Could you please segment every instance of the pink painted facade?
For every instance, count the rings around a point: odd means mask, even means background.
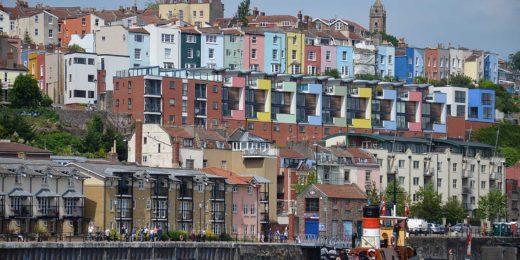
[[[416,102],[416,121],[414,122],[408,122],[408,127],[409,131],[419,132],[422,131],[422,122],[421,124],[422,118],[422,93],[417,91],[409,91],[408,96],[409,94],[409,101],[414,102]]]
[[[322,47],[321,45],[321,64],[320,73],[322,74],[326,72],[327,70],[331,69],[335,69],[337,68],[336,59],[336,46],[328,46],[323,45]]]
[[[246,33],[244,37],[244,58],[243,69],[256,69],[256,71],[265,71],[264,58],[264,35],[258,34],[250,34]]]
[[[232,236],[238,236],[239,238],[248,237],[252,237],[256,238],[259,231],[260,225],[258,217],[259,216],[258,209],[259,194],[259,190],[260,185],[255,186],[247,184],[241,184],[236,186],[239,190],[233,193],[233,198],[234,210],[236,207],[236,211],[233,211],[232,222]],[[248,192],[248,188],[252,192],[250,193]]]
[[[380,189],[380,171],[379,167],[361,167],[357,167],[350,170],[350,172],[356,176],[356,184],[364,191],[366,191],[366,187],[371,185],[371,183],[375,183],[376,186],[379,191]],[[370,172],[370,182],[367,182],[366,176],[367,172]]]
[[[321,73],[321,46],[311,45],[306,45],[305,48],[305,66],[304,70],[306,74],[312,75],[316,75]]]
[[[245,89],[246,81],[245,77],[232,77],[231,80],[231,87],[233,88],[237,88],[238,90],[238,97],[236,97],[239,104],[239,109],[237,109],[231,110],[231,115],[232,119],[239,120],[245,120]]]

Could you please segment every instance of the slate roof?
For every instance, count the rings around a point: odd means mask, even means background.
[[[330,184],[313,184],[314,188],[315,187],[327,196],[327,197],[332,198],[355,199],[366,199],[365,193],[355,184],[334,185]]]
[[[230,142],[252,142],[265,143],[270,142],[266,140],[247,131],[241,128],[237,128],[230,136],[228,140]]]
[[[23,152],[29,154],[52,154],[52,152],[50,151],[34,147],[23,144],[12,142],[0,142],[0,153],[5,152],[3,153],[10,152],[16,153],[19,152]]]

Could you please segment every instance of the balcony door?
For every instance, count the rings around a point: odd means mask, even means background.
[[[49,214],[49,210],[50,204],[49,198],[45,197],[41,197],[43,198],[38,198],[39,202],[39,208],[41,215],[43,215],[45,216]]]

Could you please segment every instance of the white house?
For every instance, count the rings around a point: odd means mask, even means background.
[[[167,25],[160,25],[151,24],[144,27],[150,34],[150,66],[159,66],[163,68],[180,68],[180,30],[171,24]]]
[[[445,93],[447,98],[446,102],[447,114],[448,116],[459,117],[463,117],[467,119],[466,107],[468,98],[468,88],[448,86],[442,87],[430,87],[430,92],[436,92]]]
[[[0,2],[0,33],[5,33],[9,35],[10,35],[11,27],[10,17],[8,13],[4,10],[2,5]],[[14,26],[13,24],[13,28],[14,30]]]
[[[64,55],[65,65],[65,104],[94,104],[97,100],[97,68],[96,63],[97,55],[94,53],[69,53]]]
[[[71,39],[69,42],[69,46],[70,46],[75,44],[83,48],[87,52],[91,52],[92,54],[95,50],[94,43],[95,43],[94,38],[94,34],[87,34],[83,35],[73,34],[72,36],[71,34]]]

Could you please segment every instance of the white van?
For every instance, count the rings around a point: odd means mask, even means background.
[[[424,234],[428,233],[428,225],[427,221],[423,219],[411,218],[412,219],[408,219],[407,222],[408,229],[411,234]]]

